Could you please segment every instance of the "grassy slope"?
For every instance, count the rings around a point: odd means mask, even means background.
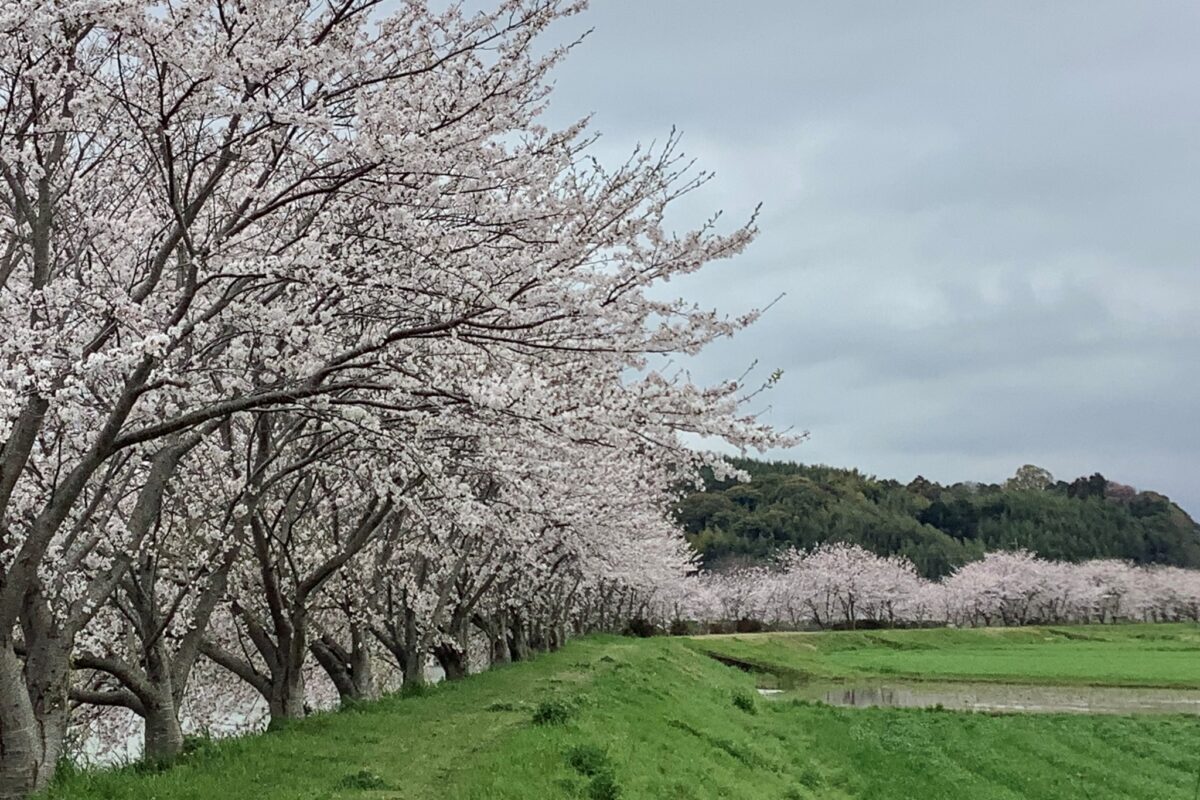
[[[697,648],[769,649],[748,637],[692,641],[587,639],[533,662],[497,670],[416,698],[386,700],[366,710],[318,716],[279,733],[209,746],[173,769],[154,774],[130,770],[68,777],[49,796],[77,800],[151,799],[379,800],[613,797],[602,774],[610,773],[621,798],[873,798],[1194,798],[1200,760],[1200,720],[1178,717],[997,716],[909,710],[847,709],[754,700],[754,714],[735,706],[734,695],[747,696],[755,678],[707,659]],[[1196,629],[1157,628],[1121,629],[1117,649],[1142,648],[1144,670],[1155,674],[1158,646],[1185,647]],[[580,746],[602,749],[608,758],[599,778],[588,778],[570,765],[570,752]],[[991,632],[889,632],[893,645],[937,633],[954,651]],[[532,712],[543,700],[563,700],[576,710],[563,725],[535,725]],[[1074,680],[1088,671],[1055,656],[1058,636],[1038,649]],[[800,651],[788,637],[767,637],[773,658],[786,659]],[[377,788],[352,788],[353,776],[364,769],[383,782]],[[853,651],[819,643],[814,652],[840,657]],[[1096,657],[1088,680],[1103,680],[1103,659]],[[1200,660],[1192,666],[1191,681],[1200,684]],[[1016,645],[1039,633],[1014,635]],[[859,655],[881,652],[878,641]],[[1126,660],[1122,675],[1128,678],[1134,662]],[[805,665],[816,663],[804,645]]]

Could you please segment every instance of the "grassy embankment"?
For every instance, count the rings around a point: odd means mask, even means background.
[[[317,716],[278,733],[207,745],[165,772],[130,769],[67,777],[49,796],[58,800],[194,800],[350,800],[600,798],[736,798],[743,800],[802,798],[1081,798],[1196,798],[1200,765],[1200,720],[1192,718],[966,714],[947,711],[848,709],[762,700],[753,693],[756,676],[720,665],[701,651],[815,675],[906,674],[1009,680],[1021,677],[1065,683],[1200,686],[1200,629],[1182,626],[1133,626],[1118,628],[1027,629],[1016,631],[924,631],[638,640],[595,638],[573,642],[560,652],[433,690],[425,696],[388,699],[361,710]]]

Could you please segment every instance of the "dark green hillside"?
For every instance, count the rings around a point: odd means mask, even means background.
[[[825,541],[852,541],[880,554],[898,553],[910,557],[925,575],[935,578],[988,550],[1024,547],[1048,558],[1067,560],[1112,557],[1138,562],[1200,567],[1200,526],[1165,496],[1111,482],[1098,474],[1071,482],[1054,481],[1045,471],[1027,467],[1004,485],[965,483],[943,486],[920,477],[906,485],[843,468],[748,460],[735,462],[753,476],[750,483],[709,481],[706,490],[683,498],[677,516],[708,565],[767,558],[778,549],[790,546],[806,548]]]

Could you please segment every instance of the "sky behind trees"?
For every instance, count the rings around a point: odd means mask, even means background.
[[[812,431],[809,443],[771,456],[848,466],[890,477],[997,481],[1031,461],[1063,478],[1100,471],[1113,480],[1166,492],[1194,513],[1200,512],[1200,413],[1200,209],[1194,199],[1200,180],[1199,6],[1189,3],[823,3],[763,0],[745,4],[705,0],[602,1],[561,29],[563,35],[595,29],[559,72],[551,119],[560,123],[593,112],[606,154],[618,159],[633,142],[661,141],[674,124],[684,131],[684,148],[717,178],[685,205],[696,218],[720,207],[733,225],[762,201],[761,236],[748,253],[671,288],[735,314],[785,295],[754,328],[706,352],[689,366],[701,381],[738,375],[756,358],[763,377],[781,367],[784,382],[768,396],[770,422]]]

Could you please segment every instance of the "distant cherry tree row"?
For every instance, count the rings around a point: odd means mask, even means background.
[[[1078,563],[1045,560],[1023,550],[994,552],[961,567],[939,582],[922,579],[911,562],[900,556],[881,557],[853,544],[829,543],[807,551],[787,551],[773,565],[691,577],[660,593],[652,607],[664,625],[675,619],[735,625],[740,621],[781,629],[939,625],[972,626],[1078,623],[1200,621],[1200,571],[1166,566],[1139,566],[1116,560],[1095,560]]]

